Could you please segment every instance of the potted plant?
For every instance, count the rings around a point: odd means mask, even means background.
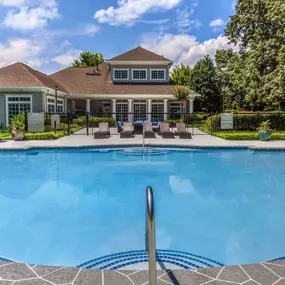
[[[269,120],[261,122],[259,129],[258,127],[258,131],[259,139],[262,141],[268,141],[272,139],[272,131],[270,127],[270,121]]]
[[[25,136],[25,113],[20,113],[12,118],[11,121],[9,128],[10,131],[13,139],[15,141],[20,141],[24,140]]]

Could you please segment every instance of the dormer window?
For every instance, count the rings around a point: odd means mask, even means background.
[[[165,69],[151,69],[151,80],[165,80],[166,78],[166,74]]]
[[[114,80],[128,80],[129,78],[129,69],[113,69],[113,76]]]
[[[147,69],[132,69],[132,80],[147,80]]]

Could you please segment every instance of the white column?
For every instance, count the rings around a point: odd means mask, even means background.
[[[128,112],[131,113],[133,112],[133,100],[132,99],[128,99]],[[132,122],[132,114],[129,114],[128,117],[129,122]]]
[[[194,111],[194,99],[190,99],[189,102],[189,113],[193,113]]]
[[[148,109],[147,110],[148,114],[147,118],[148,116],[147,120],[148,118],[148,121],[151,121],[151,117],[152,107],[152,100],[150,99],[148,99]]]
[[[116,99],[112,99],[112,116],[116,121]]]
[[[168,118],[168,113],[167,115],[168,111],[168,99],[164,99],[164,120],[166,121]]]
[[[86,112],[89,113],[90,113],[90,103],[91,99],[86,99]]]

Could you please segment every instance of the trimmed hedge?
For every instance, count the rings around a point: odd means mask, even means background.
[[[227,140],[259,140],[258,132],[257,131],[253,132],[252,131],[246,132],[235,132],[229,131],[227,132],[218,132],[214,133],[214,135],[220,138]],[[272,139],[275,140],[285,140],[285,132],[273,132]]]
[[[280,131],[285,131],[285,113],[266,113],[262,114],[234,114],[233,116],[234,126],[234,130],[239,131],[255,131],[260,126],[261,122],[269,120],[271,124],[270,125],[273,130]],[[216,132],[221,130],[220,125],[221,115],[220,114],[209,117],[205,122],[204,129],[209,132]]]
[[[89,127],[99,127],[99,123],[110,123],[110,127],[114,127],[116,126],[116,122],[114,118],[113,117],[107,118],[101,117],[89,116],[88,120],[89,122]],[[86,127],[86,116],[81,116],[76,119],[73,120],[73,123],[79,125],[83,127]]]
[[[25,135],[25,139],[28,140],[53,140],[66,136],[65,132],[61,131],[54,133],[54,131],[50,131],[52,132],[35,133],[26,133]]]

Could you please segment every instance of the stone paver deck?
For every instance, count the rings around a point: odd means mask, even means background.
[[[82,135],[78,134],[64,137],[57,140],[47,141],[24,141],[20,142],[8,141],[0,141],[0,149],[27,149],[35,147],[47,147],[51,148],[72,147],[98,147],[131,146],[142,146],[143,140],[141,135],[137,135],[133,138],[129,139],[121,139],[117,133],[113,133],[110,138],[104,139],[94,139],[90,131],[90,136]],[[201,133],[200,135],[196,135],[191,139],[180,139],[177,137],[174,139],[164,139],[160,136],[158,136],[154,139],[145,139],[145,144],[148,146],[173,147],[202,148],[236,148],[265,149],[272,149],[285,150],[285,141],[272,141],[268,142],[254,141],[229,141],[205,134]]]
[[[142,271],[113,271],[59,267],[53,267],[1,261],[0,266],[0,285],[57,285],[61,284],[70,285],[144,285],[148,284],[148,271],[140,270]],[[253,265],[231,266],[227,267],[211,268],[206,268],[190,270],[157,271],[157,285],[164,285],[171,284],[180,285],[203,285],[201,284],[216,285],[238,284],[247,285],[285,285],[285,259]]]

